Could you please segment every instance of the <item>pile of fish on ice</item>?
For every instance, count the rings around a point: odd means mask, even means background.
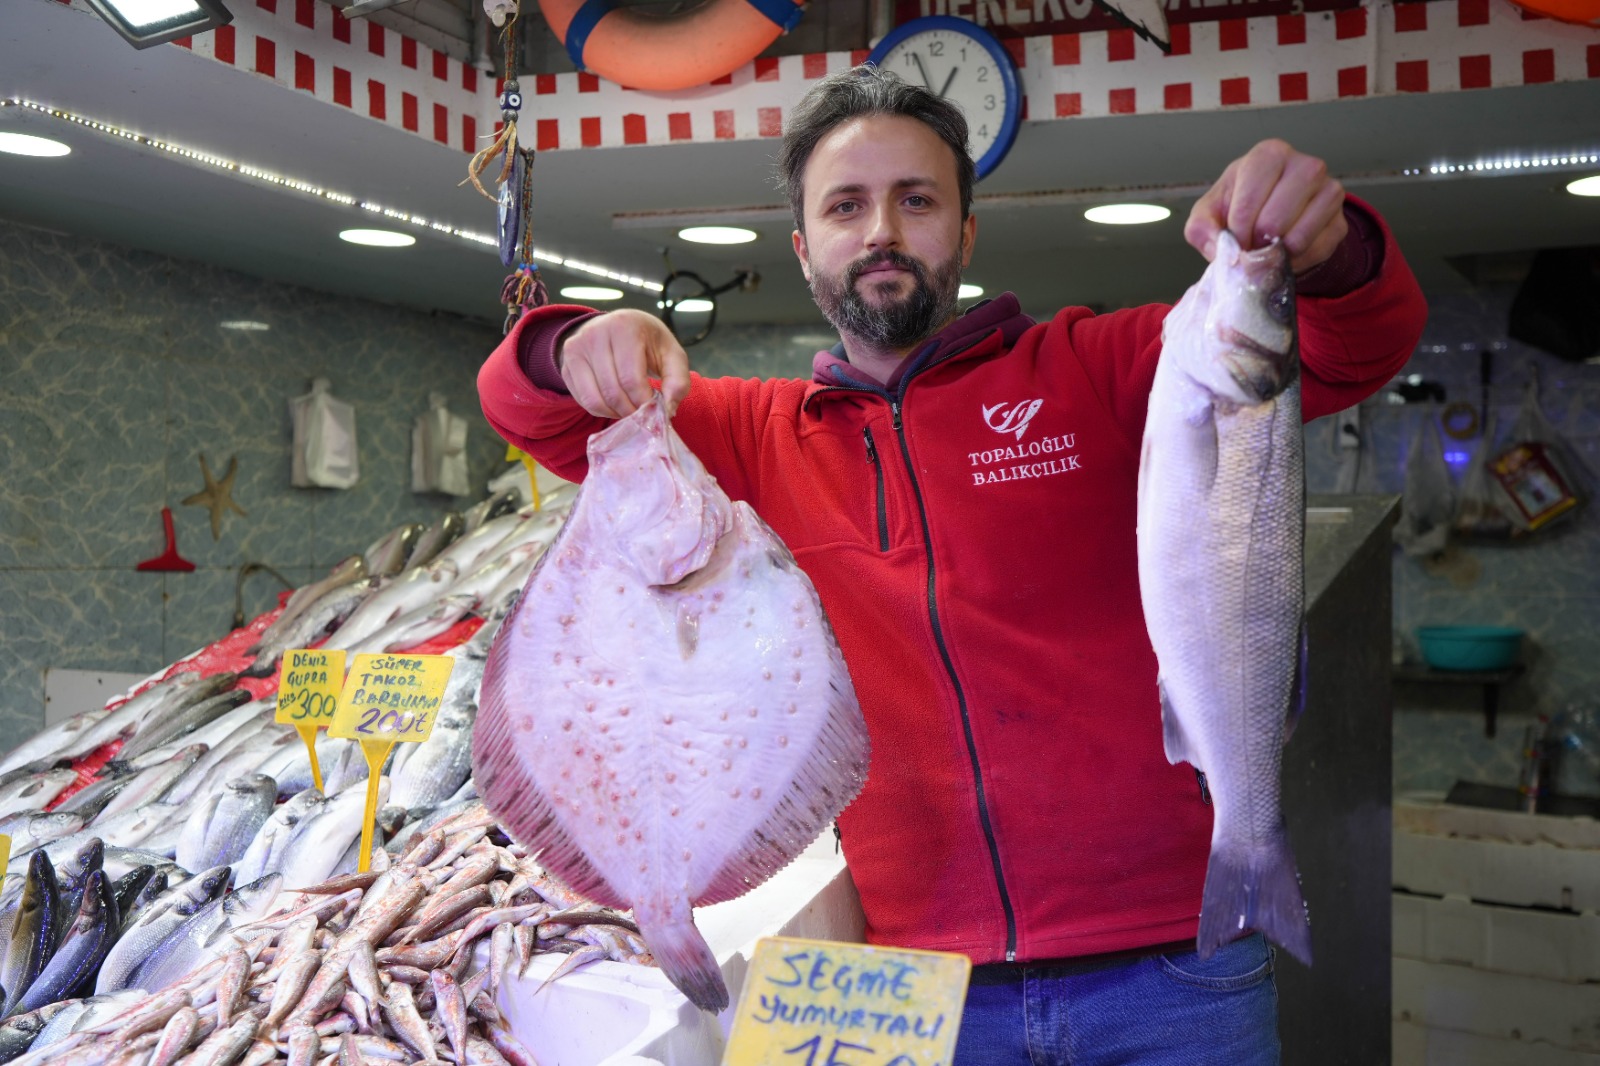
[[[522,970],[537,951],[569,954],[549,979],[598,956],[621,962],[648,962],[635,926],[625,917],[588,904],[554,881],[517,844],[506,845],[479,803],[412,837],[393,859],[380,849],[374,868],[296,891],[276,872],[212,901],[229,879],[226,865],[196,874],[168,905],[137,902],[118,946],[136,944],[136,959],[107,959],[106,966],[148,960],[135,968],[143,977],[115,992],[41,1006],[0,1023],[0,1057],[21,1066],[51,1062],[53,1066],[166,1066],[181,1061],[198,1066],[263,1066],[284,1058],[293,1066],[406,1062],[534,1066],[533,1058],[511,1032],[494,1004],[500,982]],[[69,943],[89,938],[89,925],[118,921],[116,894],[103,870],[85,878],[87,903],[69,934]]]
[[[53,1016],[112,1019],[116,1004],[165,989],[238,941],[240,928],[265,929],[300,904],[295,892],[356,870],[368,770],[356,743],[318,735],[317,750],[325,790],[315,790],[306,746],[291,728],[274,723],[275,699],[252,700],[235,673],[203,674],[180,663],[125,702],[82,714],[43,732],[0,759],[0,832],[12,836],[12,853],[0,899],[1,1062],[20,1054]],[[545,547],[554,539],[570,503],[570,493],[535,512],[515,512],[513,496],[493,497],[465,514],[450,514],[431,527],[404,526],[291,596],[280,615],[262,631],[246,674],[270,678],[287,648],[322,645],[362,653],[407,650],[450,629],[470,612],[486,620],[473,638],[448,651],[457,661],[430,739],[398,746],[384,770],[379,826],[390,855],[414,848],[460,812],[477,808],[470,757],[478,689],[491,639]],[[509,893],[491,889],[492,872],[471,881],[466,913],[498,908]],[[456,849],[442,861],[482,864],[482,826],[473,853]],[[496,870],[529,873],[525,860],[501,851]],[[86,785],[82,768],[110,751],[114,755]],[[341,910],[322,914],[323,927],[338,933]]]

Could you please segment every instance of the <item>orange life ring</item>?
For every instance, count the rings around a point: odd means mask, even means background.
[[[803,12],[803,0],[712,0],[686,13],[666,17],[641,14],[632,9],[617,9],[613,0],[540,0],[540,9],[555,36],[562,41],[577,67],[628,87],[654,91],[669,91],[699,86],[727,74],[753,59],[779,36],[797,24]]]
[[[1593,27],[1600,27],[1600,0],[1512,0],[1516,5],[1536,14],[1542,15],[1566,22]]]

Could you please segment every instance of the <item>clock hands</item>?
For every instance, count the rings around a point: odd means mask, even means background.
[[[929,77],[920,55],[913,51],[911,54],[919,69],[926,88],[931,91],[932,87]]]
[[[938,95],[941,99],[945,97],[955,78],[959,70],[959,67],[953,67],[950,72],[945,82],[943,87],[939,90]]]

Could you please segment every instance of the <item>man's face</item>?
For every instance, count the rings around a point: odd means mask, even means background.
[[[818,142],[803,171],[805,233],[794,232],[793,245],[818,306],[839,332],[888,348],[908,348],[932,335],[953,316],[962,271],[969,262],[976,232],[975,218],[961,219],[958,167],[950,147],[928,126],[913,118],[876,115],[853,120],[832,130]]]

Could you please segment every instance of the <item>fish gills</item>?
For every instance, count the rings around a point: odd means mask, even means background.
[[[1224,231],[1209,269],[1168,315],[1145,428],[1138,488],[1138,560],[1144,614],[1158,662],[1165,754],[1170,762],[1188,762],[1204,774],[1214,806],[1213,832],[1197,942],[1202,958],[1253,928],[1309,964],[1310,929],[1280,803],[1281,749],[1298,706],[1303,620],[1304,475],[1298,353],[1292,279],[1282,246],[1247,253]]]
[[[785,547],[745,503],[732,503],[666,422],[659,398],[590,439],[588,479],[566,523],[497,636],[485,670],[473,748],[474,775],[489,810],[554,874],[579,892],[610,907],[631,908],[663,971],[692,1002],[708,1012],[725,1008],[728,998],[715,957],[692,922],[691,908],[735,898],[766,880],[806,847],[857,793],[866,779],[869,740],[845,665],[814,589]]]

